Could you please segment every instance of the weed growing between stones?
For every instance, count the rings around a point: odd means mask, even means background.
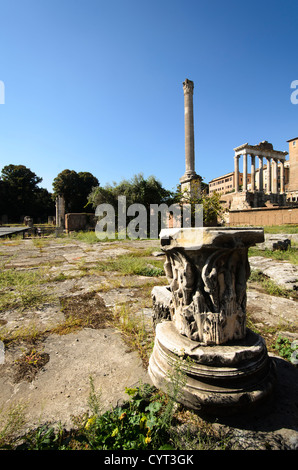
[[[298,340],[294,341],[289,340],[289,339],[279,335],[274,344],[273,347],[278,353],[280,356],[289,361],[293,363],[294,365],[298,366]]]
[[[40,368],[41,368],[48,362],[50,358],[49,354],[42,351],[38,351],[37,349],[33,348],[24,352],[20,358],[15,361],[15,376],[14,378],[15,382],[20,382],[21,380],[25,380],[31,382],[34,378]]]
[[[296,297],[296,292],[291,291],[279,286],[273,281],[265,275],[257,270],[252,270],[250,276],[249,281],[258,283],[264,290],[266,293],[272,296],[277,296],[281,297],[290,298]]]
[[[0,448],[19,450],[158,450],[209,449],[229,449],[228,437],[216,431],[193,413],[174,405],[172,399],[148,384],[141,384],[137,387],[124,389],[129,398],[123,404],[105,412],[101,412],[100,395],[94,389],[92,378],[90,377],[89,411],[78,417],[73,417],[73,428],[68,432],[60,425],[56,428],[45,424],[16,438],[7,433],[5,439],[1,437],[5,434],[0,432]],[[185,432],[184,428],[186,422],[192,426],[191,432]],[[4,431],[8,429],[9,425],[5,425]]]
[[[113,322],[121,332],[124,340],[127,346],[133,350],[137,351],[140,357],[145,368],[148,368],[149,358],[152,351],[153,345],[150,341],[150,334],[146,328],[142,318],[136,316],[132,314],[131,309],[125,304],[118,306],[114,309],[114,318]]]

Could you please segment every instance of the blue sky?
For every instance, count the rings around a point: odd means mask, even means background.
[[[173,0],[0,0],[0,80],[5,84],[5,104],[0,104],[0,170],[7,164],[24,164],[44,180],[40,185],[52,191],[52,181],[61,170],[90,171],[102,185],[141,173],[146,177],[153,175],[168,189],[174,189],[185,171],[184,148],[184,101],[182,83],[186,78],[194,81],[195,170],[208,182],[215,177],[233,170],[233,148],[246,142],[254,144],[267,139],[278,150],[288,151],[288,139],[298,136],[298,106],[291,102],[291,82],[298,79],[298,0],[252,0],[248,2],[236,0],[189,0],[185,2]]]

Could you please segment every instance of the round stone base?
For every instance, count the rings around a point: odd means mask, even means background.
[[[199,410],[207,414],[228,414],[245,409],[259,402],[270,394],[273,388],[275,380],[275,371],[274,364],[268,356],[266,346],[262,337],[247,329],[247,333],[244,339],[227,343],[223,345],[203,346],[179,334],[171,321],[166,321],[156,325],[156,335],[154,348],[150,359],[148,372],[155,386],[169,394],[177,401],[192,409]]]

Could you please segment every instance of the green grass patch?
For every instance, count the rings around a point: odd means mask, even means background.
[[[283,233],[288,234],[294,234],[298,233],[298,225],[294,224],[292,225],[287,225],[269,226],[265,226],[264,229],[264,233],[275,234]]]
[[[86,232],[82,231],[78,231],[80,232],[75,232],[68,235],[67,237],[70,239],[72,239],[92,244],[95,243],[102,241],[97,237],[95,231],[90,231]]]
[[[43,303],[52,299],[51,294],[44,290],[39,288],[41,284],[47,281],[45,274],[46,270],[40,269],[30,271],[10,269],[0,271],[0,312],[7,309],[35,307]]]
[[[287,261],[292,264],[298,265],[298,249],[292,248],[288,248],[288,250],[268,250],[270,249],[261,250],[255,247],[251,247],[248,252],[248,256],[262,256],[266,258],[269,258],[282,261]]]
[[[120,256],[115,259],[113,259],[97,262],[97,269],[100,271],[117,271],[123,274],[128,275],[140,275],[152,277],[155,276],[164,276],[163,261],[157,260],[148,260],[139,256],[135,256],[134,254],[126,254]]]

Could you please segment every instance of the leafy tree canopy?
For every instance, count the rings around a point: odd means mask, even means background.
[[[11,164],[3,167],[0,178],[0,211],[2,215],[6,214],[11,221],[22,222],[22,217],[26,215],[46,220],[47,216],[55,214],[55,208],[49,192],[45,189],[37,185],[42,182],[42,178],[37,175],[24,165],[15,165]]]
[[[57,175],[53,182],[54,197],[60,195],[64,197],[66,209],[67,212],[91,212],[92,210],[90,206],[88,206],[88,196],[91,192],[93,188],[99,187],[98,179],[89,172],[77,172],[73,170],[65,169]]]
[[[8,185],[15,191],[22,191],[33,190],[37,189],[37,185],[43,180],[39,177],[28,168],[23,165],[15,165],[11,164],[6,166],[2,169],[1,180]]]
[[[118,184],[114,183],[105,185],[104,187],[98,187],[93,189],[88,198],[89,204],[91,204],[94,210],[100,204],[107,203],[112,205],[116,210],[117,208],[118,196],[125,196],[127,206],[136,203],[144,205],[146,208],[150,208],[150,204],[158,204],[165,203],[170,204],[173,202],[174,194],[164,188],[160,182],[153,176],[149,176],[146,180],[142,173],[132,176],[131,180],[124,179]]]

